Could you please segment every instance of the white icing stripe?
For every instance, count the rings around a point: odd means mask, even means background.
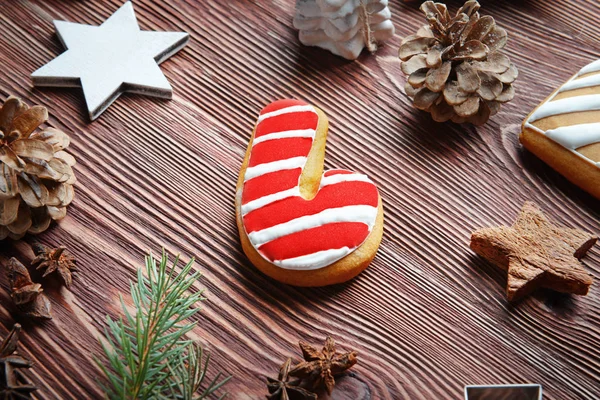
[[[580,76],[588,73],[599,72],[600,70],[600,60],[598,60],[591,63],[584,67],[579,71],[577,75]]]
[[[336,184],[341,182],[356,181],[366,182],[373,183],[366,175],[353,173],[354,174],[337,174],[323,177],[320,183],[320,188],[330,185]]]
[[[291,106],[274,111],[259,115],[258,119],[257,124],[268,118],[269,118],[289,113],[300,112],[307,112],[309,111],[317,113],[312,105],[294,105],[296,106]]]
[[[292,169],[299,168],[304,166],[306,162],[307,157],[292,157],[292,158],[265,163],[257,165],[252,167],[247,167],[245,175],[244,182],[265,174],[283,170],[287,170]]]
[[[342,247],[344,248],[325,250],[297,257],[281,260],[276,260],[272,263],[282,268],[293,270],[315,270],[327,266],[353,252],[357,248]]]
[[[600,110],[600,94],[594,95],[586,95],[573,97],[557,100],[547,102],[537,109],[532,115],[529,120],[530,123],[547,117],[569,113],[575,112],[592,111]]]
[[[293,138],[307,138],[314,139],[316,131],[313,129],[307,129],[303,130],[291,130],[279,132],[276,132],[261,136],[253,140],[253,146],[263,142],[276,139]]]
[[[589,87],[600,86],[600,74],[597,74],[586,77],[572,80],[563,85],[559,90],[558,93],[560,93],[572,90]]]
[[[300,196],[300,192],[298,186],[294,187],[294,188],[264,196],[255,200],[249,202],[241,206],[241,211],[243,216],[254,210],[259,209],[267,205],[280,200],[292,197]]]
[[[252,244],[257,247],[276,239],[298,232],[317,227],[330,223],[343,222],[361,222],[367,224],[370,232],[375,222],[378,208],[365,205],[355,205],[328,209],[313,215],[303,216],[262,230],[249,233],[248,236]]]
[[[559,93],[584,87],[589,87],[600,86],[600,74],[593,75],[578,79],[577,78],[583,75],[591,73],[600,72],[600,60],[597,60],[582,68],[576,75],[567,82],[552,96],[533,113],[526,122],[524,126],[547,136],[576,155],[596,166],[600,167],[600,163],[592,160],[575,149],[594,143],[600,142],[600,123],[591,123],[560,127],[546,132],[531,123],[550,116],[565,114],[573,112],[596,111],[600,110],[600,94],[592,95],[576,96],[554,101],[554,97]]]
[[[274,202],[291,197],[301,196],[298,187],[267,195],[242,205],[241,210],[243,216],[250,212],[261,208]],[[340,174],[328,176],[323,178],[320,183],[320,188],[331,185],[343,182],[357,181],[373,183],[366,175],[352,173],[354,174]]]
[[[547,136],[556,142],[569,149],[576,149],[593,143],[600,142],[600,123],[589,123],[587,124],[580,124],[578,125],[561,127],[547,131],[545,136]]]

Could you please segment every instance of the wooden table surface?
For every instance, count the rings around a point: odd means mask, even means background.
[[[600,232],[600,203],[568,182],[519,145],[518,134],[525,114],[583,65],[600,57],[600,3],[596,0],[549,1],[545,0],[483,1],[484,11],[510,32],[506,52],[520,69],[516,98],[481,128],[434,123],[427,114],[414,110],[404,92],[397,50],[402,37],[414,33],[424,20],[416,5],[389,0],[397,35],[374,55],[365,54],[351,63],[320,50],[300,46],[292,22],[293,0],[167,1],[139,0],[134,3],[141,29],[187,31],[192,36],[189,45],[161,66],[175,90],[172,102],[125,94],[94,123],[89,123],[80,89],[33,89],[29,74],[64,51],[51,24],[54,19],[100,25],[123,1],[0,0],[0,100],[12,94],[49,108],[51,124],[72,134],[71,152],[78,158],[76,197],[65,220],[38,237],[48,245],[66,245],[77,257],[80,269],[69,292],[51,281],[45,284],[53,306],[54,320],[39,324],[17,316],[9,297],[7,279],[0,273],[0,334],[3,338],[16,320],[25,326],[20,351],[37,364],[27,375],[36,383],[39,398],[102,398],[97,382],[103,379],[92,358],[102,354],[98,341],[107,314],[119,316],[118,294],[126,291],[146,251],[180,253],[187,259],[195,255],[204,277],[196,286],[207,288],[208,298],[193,334],[212,350],[212,371],[219,369],[235,376],[228,388],[232,399],[257,399],[265,397],[264,375],[274,375],[285,357],[298,355],[297,340],[319,343],[331,333],[343,349],[357,349],[360,362],[332,397],[340,399],[459,399],[465,384],[510,383],[542,383],[546,399],[592,399],[600,397],[600,282],[593,285],[587,297],[573,297],[542,290],[517,304],[507,304],[504,292],[506,274],[472,253],[468,246],[470,234],[477,227],[511,223],[525,200],[538,201],[552,219],[569,226]],[[234,214],[235,182],[258,111],[272,100],[287,97],[302,98],[322,108],[332,121],[325,167],[342,167],[366,173],[378,184],[385,205],[385,233],[377,256],[367,271],[349,283],[328,288],[302,289],[285,286],[263,276],[248,261],[240,248]],[[24,242],[1,244],[1,263],[16,254],[27,263],[33,254]],[[585,268],[600,280],[600,246],[595,246],[584,260]],[[450,1],[454,13],[461,2]]]

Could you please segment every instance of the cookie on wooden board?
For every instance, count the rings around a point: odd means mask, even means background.
[[[571,181],[600,200],[600,59],[584,67],[536,108],[523,122],[520,140],[525,147]]]
[[[299,100],[279,100],[267,106],[261,111],[241,169],[236,192],[236,217],[243,250],[254,265],[265,274],[283,283],[307,287],[322,286],[344,282],[356,276],[370,264],[379,246],[383,232],[383,207],[377,188],[366,175],[339,169],[323,171],[323,166],[329,121],[320,109]]]

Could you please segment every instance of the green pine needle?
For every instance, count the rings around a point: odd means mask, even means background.
[[[205,299],[202,291],[194,293],[188,291],[201,275],[197,272],[192,273],[193,259],[177,274],[175,270],[180,258],[175,259],[172,267],[168,270],[168,256],[163,249],[162,258],[158,263],[151,254],[146,256],[145,276],[142,268],[138,269],[137,282],[129,285],[135,310],[134,314],[128,310],[122,297],[121,301],[123,316],[117,321],[107,316],[107,327],[105,328],[106,344],[102,344],[107,360],[106,364],[97,360],[109,383],[104,389],[110,399],[166,399],[199,400],[206,398],[221,388],[231,377],[220,380],[221,372],[207,385],[203,385],[210,358],[204,355],[201,346],[184,337],[197,324],[185,321],[201,310],[195,304]]]

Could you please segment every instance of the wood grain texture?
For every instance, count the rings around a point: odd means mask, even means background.
[[[507,304],[504,293],[506,274],[472,253],[468,247],[470,232],[479,227],[511,223],[525,200],[537,201],[555,222],[592,231],[600,231],[600,204],[520,147],[517,139],[521,122],[528,112],[579,68],[600,56],[600,3],[595,0],[550,1],[544,0],[481,1],[485,10],[510,32],[506,51],[520,69],[516,98],[481,128],[434,123],[426,114],[413,109],[404,92],[397,51],[401,38],[412,33],[424,22],[417,4],[389,1],[398,34],[375,54],[350,63],[319,49],[301,47],[292,26],[293,0],[239,0],[202,2],[194,0],[136,1],[135,6],[141,29],[190,32],[191,44],[160,66],[175,89],[172,102],[131,95],[121,96],[95,123],[88,123],[80,90],[31,88],[30,73],[63,51],[51,22],[54,18],[98,25],[120,6],[122,1],[0,0],[0,100],[11,94],[50,108],[51,124],[72,134],[72,153],[78,158],[76,197],[65,220],[39,237],[48,245],[64,244],[77,256],[80,268],[70,292],[51,280],[43,282],[53,304],[54,320],[40,325],[17,317],[9,298],[7,279],[0,273],[0,336],[4,336],[16,320],[23,324],[22,352],[37,363],[28,375],[40,388],[37,398],[102,398],[97,381],[103,379],[92,358],[102,353],[98,341],[106,314],[119,314],[118,293],[125,292],[147,249],[196,256],[204,277],[195,288],[207,288],[208,297],[193,336],[206,343],[213,354],[213,368],[236,375],[228,388],[232,399],[261,399],[265,393],[264,376],[274,375],[286,356],[298,356],[297,339],[319,344],[331,332],[342,349],[357,349],[360,362],[331,397],[339,399],[460,399],[464,384],[542,383],[547,400],[600,398],[600,284],[593,284],[588,297],[573,297],[542,291],[517,304]],[[235,182],[258,111],[266,104],[281,97],[298,97],[321,107],[331,121],[326,167],[346,168],[368,174],[379,186],[386,214],[384,238],[376,259],[366,272],[345,285],[316,289],[296,289],[279,284],[258,273],[243,255],[236,231],[234,209]],[[17,254],[26,263],[34,256],[25,243],[0,243],[0,263]],[[587,270],[600,279],[600,247],[594,247],[584,261]],[[452,11],[461,3],[450,1]]]

